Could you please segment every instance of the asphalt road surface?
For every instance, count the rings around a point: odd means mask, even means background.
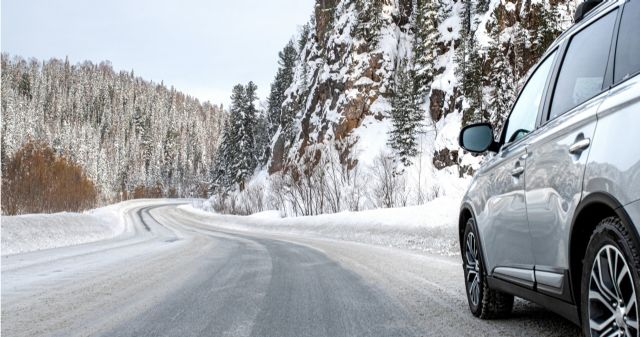
[[[579,336],[578,329],[562,318],[526,301],[518,300],[511,318],[507,320],[481,321],[470,314],[465,298],[461,262],[456,258],[448,258],[383,247],[311,237],[257,233],[216,228],[209,218],[179,209],[173,204],[155,204],[134,209],[127,214],[127,221],[134,230],[114,240],[2,257],[2,336],[271,336],[275,337],[332,336]]]

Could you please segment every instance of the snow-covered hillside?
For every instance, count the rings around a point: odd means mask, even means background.
[[[56,59],[46,60],[27,59],[3,53],[1,58],[2,150],[2,174],[6,178],[7,165],[29,141],[41,142],[61,156],[79,165],[96,187],[102,203],[109,203],[133,197],[188,197],[205,195],[211,167],[218,143],[218,136],[225,120],[222,107],[198,100],[163,83],[155,83],[136,76],[133,71],[127,72],[114,70],[109,62],[72,64],[67,60]],[[6,186],[3,179],[3,190],[7,191]],[[26,198],[18,194],[13,197]]]
[[[257,155],[267,154],[265,161],[258,165],[252,178],[233,176],[222,183],[214,180],[212,201],[216,209],[227,212],[251,213],[268,209],[278,209],[285,214],[306,215],[378,208],[417,205],[442,197],[459,198],[482,159],[463,152],[456,141],[461,126],[478,121],[490,121],[499,129],[518,89],[517,85],[557,35],[569,26],[576,0],[533,1],[523,0],[424,1],[400,0],[318,0],[311,21],[299,32],[297,44],[291,44],[280,54],[281,66],[272,87],[267,114],[271,140],[266,151],[256,150]],[[220,172],[233,175],[233,170],[221,168]],[[229,156],[239,162],[238,156]]]

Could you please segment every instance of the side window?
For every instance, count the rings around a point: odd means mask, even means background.
[[[504,139],[507,144],[523,137],[534,129],[538,113],[548,76],[552,68],[557,52],[555,51],[545,59],[543,63],[538,67],[525,86],[515,104],[508,120]]]
[[[596,21],[572,37],[559,74],[551,106],[551,110],[549,119],[553,119],[589,99],[602,91],[616,16],[616,12],[614,11]]]
[[[626,3],[622,17],[618,38],[615,61],[614,82],[616,83],[640,71],[640,37],[638,36],[640,33],[640,0],[634,0]]]

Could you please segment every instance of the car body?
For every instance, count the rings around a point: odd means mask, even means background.
[[[577,324],[581,324],[581,285],[585,252],[595,229],[602,220],[611,216],[617,217],[628,229],[637,242],[640,225],[640,63],[640,4],[640,0],[591,2],[594,8],[555,41],[531,72],[497,141],[493,139],[491,127],[487,124],[474,124],[462,130],[460,141],[462,147],[473,152],[493,151],[495,155],[488,157],[475,175],[463,200],[460,215],[460,240],[463,257],[465,253],[465,228],[469,219],[473,219],[488,288],[528,299],[545,306]],[[492,137],[489,145],[487,134]]]

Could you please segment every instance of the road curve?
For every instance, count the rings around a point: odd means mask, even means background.
[[[462,280],[462,270],[458,260],[388,248],[319,238],[219,229],[207,216],[189,213],[172,203],[160,204],[156,203],[135,208],[127,213],[128,234],[111,240],[76,246],[2,257],[2,336],[404,336],[579,336],[578,329],[560,317],[526,301],[517,301],[513,317],[507,320],[483,321],[474,318],[468,311]]]

